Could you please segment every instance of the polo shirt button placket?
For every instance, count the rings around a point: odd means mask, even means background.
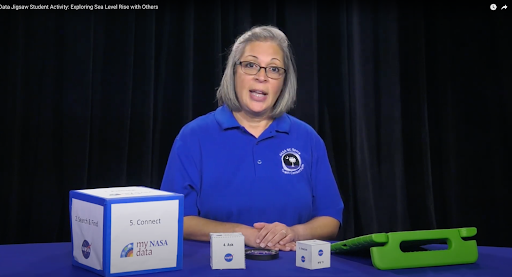
[[[254,152],[253,152],[255,160],[254,160],[256,163],[254,167],[255,173],[256,176],[260,176],[260,172],[262,169],[261,167],[262,163],[260,151],[258,151],[259,146],[259,142],[258,140],[254,146]]]

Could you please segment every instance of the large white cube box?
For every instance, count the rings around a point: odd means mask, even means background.
[[[183,265],[183,221],[184,199],[183,195],[163,191],[146,187],[118,187],[116,188],[107,188],[76,190],[70,191],[69,196],[73,265],[89,270],[103,276],[122,276],[166,271],[181,270]]]
[[[246,269],[245,256],[245,239],[242,233],[237,232],[235,233],[210,233],[210,264],[212,269]]]
[[[301,267],[312,270],[314,269],[329,268],[330,266],[331,256],[330,243],[325,241],[317,240],[308,240],[304,241],[296,241],[296,266]]]

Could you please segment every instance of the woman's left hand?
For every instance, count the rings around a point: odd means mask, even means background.
[[[258,235],[256,238],[256,242],[262,247],[272,247],[276,245],[276,244],[285,245],[295,241],[296,237],[295,231],[291,228],[281,223],[277,222],[273,223],[268,223],[260,222],[253,225],[255,229],[261,229]],[[293,249],[290,250],[295,250],[295,244],[293,244]]]

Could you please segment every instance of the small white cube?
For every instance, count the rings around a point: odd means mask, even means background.
[[[116,187],[112,188],[87,189],[70,191],[69,198],[69,207],[70,211],[73,264],[103,276],[122,276],[146,273],[181,270],[183,265],[183,216],[184,196],[147,187]]]
[[[245,260],[245,239],[242,233],[236,232],[238,233],[210,233],[210,264],[212,269],[246,269]]]
[[[325,241],[317,240],[308,240],[304,241],[296,241],[296,267],[302,267],[308,269],[314,269],[329,268],[331,258],[330,243]]]

